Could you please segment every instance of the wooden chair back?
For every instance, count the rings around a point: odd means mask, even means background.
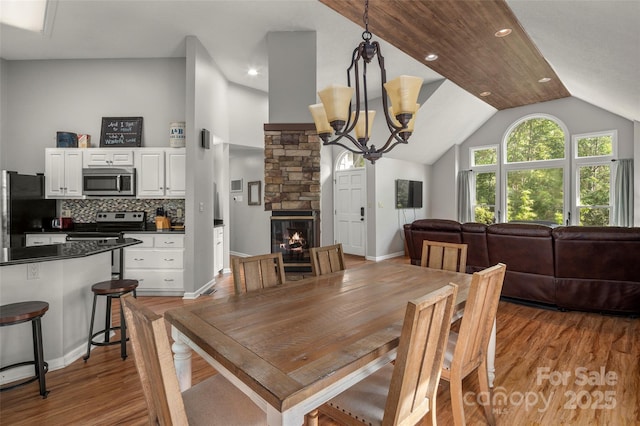
[[[435,410],[435,399],[442,369],[442,365],[458,288],[456,284],[449,284],[417,300],[408,302],[384,413],[382,425],[415,425],[430,411]]]
[[[311,248],[310,251],[312,270],[314,276],[318,276],[345,269],[345,264],[343,248],[341,243],[331,245]]]
[[[462,426],[466,425],[464,410],[466,402],[463,397],[462,389],[463,379],[473,372],[477,372],[480,392],[484,394],[490,394],[487,366],[487,354],[490,336],[495,319],[506,270],[506,265],[499,264],[475,273],[473,275],[458,334],[452,332],[449,341],[449,348],[453,347],[452,354],[450,348],[445,356],[445,360],[441,378],[450,382],[450,393],[454,426]],[[482,404],[489,425],[495,425],[492,401],[490,397],[486,403]]]
[[[486,358],[486,353],[491,332],[496,315],[507,265],[500,263],[473,274],[472,280],[461,323],[451,365],[451,370],[460,370],[463,377],[478,367]]]
[[[422,248],[421,266],[430,268],[446,270],[454,272],[466,272],[467,252],[467,244],[452,243],[424,240]]]
[[[184,425],[188,424],[185,408],[176,373],[164,319],[160,316],[141,304],[139,300],[128,294],[121,297],[134,354],[136,366],[140,377],[144,394],[148,409],[149,424],[169,425],[176,424]]]
[[[251,291],[283,284],[285,280],[284,264],[281,252],[268,254],[246,257],[234,257],[232,261],[232,269],[235,293],[240,294]]]

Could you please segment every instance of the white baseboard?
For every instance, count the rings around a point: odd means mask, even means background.
[[[400,252],[392,253],[382,256],[380,256],[374,257],[372,256],[368,256],[364,257],[368,260],[371,260],[377,262],[397,257],[402,257],[405,255],[404,251]]]
[[[87,343],[85,342],[73,349],[69,352],[58,358],[48,360],[44,360],[48,363],[48,370],[49,372],[61,369],[66,367],[82,357],[86,354]],[[34,376],[34,365],[26,365],[4,371],[0,375],[0,385],[4,385],[13,382]],[[92,350],[96,348],[98,346],[92,346]],[[111,331],[111,335],[115,335],[115,333]]]
[[[185,292],[183,296],[183,299],[196,299],[205,292],[215,285],[215,278],[214,278],[201,287],[194,292]]]

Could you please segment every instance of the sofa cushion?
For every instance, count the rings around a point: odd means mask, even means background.
[[[606,227],[583,227],[572,226],[568,227],[560,227],[553,230],[555,249],[555,259],[556,277],[563,278],[602,279],[624,281],[635,281],[640,283],[640,228]]]
[[[487,225],[481,223],[469,222],[461,225],[462,234],[462,242],[468,246],[467,255],[467,273],[477,272],[490,266],[486,238],[486,233]]]
[[[640,228],[606,227],[582,227],[572,226],[553,229],[555,260],[557,305],[563,308],[610,312],[640,313]]]
[[[495,264],[499,262],[506,263],[508,271],[550,276],[554,276],[554,266],[552,229],[543,225],[507,223],[509,224],[494,224],[487,227],[487,244],[490,264]]]
[[[422,219],[409,224],[404,225],[405,236],[409,255],[413,264],[419,265],[422,254],[422,244],[424,240],[430,240],[443,242],[462,243],[461,232],[461,224],[457,221],[441,219]]]

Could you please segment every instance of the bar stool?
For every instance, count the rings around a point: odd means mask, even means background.
[[[48,363],[44,361],[42,339],[41,318],[49,308],[49,303],[41,301],[27,301],[0,306],[0,327],[8,326],[22,323],[30,321],[32,325],[32,332],[34,356],[34,361],[28,361],[20,362],[0,368],[0,372],[13,368],[25,365],[34,365],[35,375],[16,384],[3,386],[0,391],[4,391],[39,380],[40,395],[45,399],[49,392],[46,388],[45,374],[48,370]]]
[[[127,357],[126,350],[126,342],[128,339],[126,336],[126,326],[124,313],[120,297],[132,291],[136,298],[136,289],[139,281],[130,279],[119,279],[100,282],[92,285],[91,289],[94,294],[87,349],[87,353],[83,358],[85,362],[89,359],[92,345],[103,346],[121,344],[121,356],[124,361]],[[98,296],[106,296],[106,304],[105,327],[103,330],[93,333],[95,317],[96,304]],[[116,327],[111,327],[111,303],[113,298],[119,299],[120,303],[120,326]],[[110,332],[114,330],[121,330],[120,340],[110,341]],[[100,334],[104,334],[104,342],[99,342],[93,339]]]

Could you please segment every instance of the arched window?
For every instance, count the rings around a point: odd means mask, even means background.
[[[349,151],[344,151],[338,158],[336,165],[336,171],[340,171],[345,170],[356,168],[361,168],[365,167],[365,161],[364,157],[360,154],[355,154]]]
[[[605,226],[610,224],[612,211],[612,161],[617,153],[617,131],[611,130],[570,136],[568,129],[558,118],[548,115],[536,114],[523,117],[511,125],[505,132],[500,149],[495,145],[470,147],[470,164],[475,176],[474,212],[476,221],[487,223],[520,221],[553,224],[592,225]]]
[[[535,115],[525,117],[512,125],[505,135],[504,142],[504,180],[506,199],[506,221],[527,221],[562,224],[565,218],[565,205],[569,205],[565,198],[566,190],[565,180],[567,164],[568,134],[558,120],[550,116]]]

